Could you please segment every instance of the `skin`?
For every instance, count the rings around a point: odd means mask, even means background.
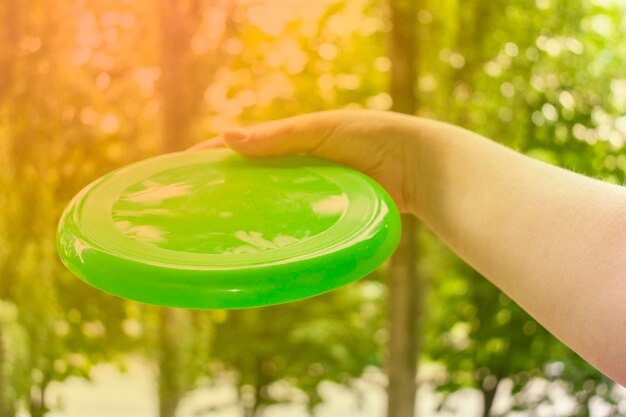
[[[440,122],[387,112],[337,110],[304,115],[243,128],[227,130],[220,137],[198,144],[193,149],[228,146],[247,157],[261,157],[305,153],[344,164],[364,172],[383,185],[403,212],[414,214],[462,258],[514,300],[552,333],[598,369],[618,383],[626,386],[626,189],[537,161],[464,129]]]

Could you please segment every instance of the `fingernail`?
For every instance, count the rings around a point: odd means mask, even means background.
[[[229,129],[222,132],[223,136],[228,139],[231,140],[235,141],[242,142],[246,141],[249,137],[248,133],[242,130]]]

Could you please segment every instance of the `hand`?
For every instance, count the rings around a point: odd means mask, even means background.
[[[219,147],[226,145],[246,157],[261,157],[278,156],[303,153],[340,163],[361,171],[375,180],[386,189],[402,212],[411,212],[414,208],[414,173],[417,169],[414,145],[415,139],[407,132],[415,127],[415,121],[419,119],[394,113],[363,110],[334,110],[293,117],[242,128],[225,130],[220,137],[197,144],[190,150],[196,150]]]

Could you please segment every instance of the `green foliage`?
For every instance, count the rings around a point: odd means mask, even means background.
[[[253,411],[305,395],[311,408],[320,401],[316,386],[325,379],[348,384],[368,366],[381,367],[385,329],[385,289],[376,275],[331,293],[305,301],[258,310],[198,312],[165,310],[124,301],[95,290],[70,275],[55,257],[54,238],[56,222],[66,202],[87,183],[113,167],[207,138],[227,125],[252,123],[312,111],[343,107],[389,109],[392,103],[386,91],[390,66],[385,44],[389,25],[383,2],[370,0],[295,2],[292,8],[273,3],[175,1],[179,25],[153,2],[104,1],[35,2],[0,1],[0,176],[0,352],[0,411],[9,413],[23,403],[34,417],[46,413],[45,390],[49,383],[73,376],[89,377],[89,369],[100,361],[121,361],[127,353],[139,353],[158,366],[162,410],[172,408],[207,376],[216,380],[234,375],[243,407]],[[624,5],[616,1],[539,0],[535,1],[425,0],[418,14],[418,114],[458,123],[537,159],[620,184],[626,180],[626,158],[622,149],[626,131],[626,44],[622,41]],[[420,267],[430,281],[424,357],[443,369],[431,381],[446,393],[470,386],[484,391],[486,401],[501,381],[512,380],[516,408],[534,407],[522,395],[532,377],[566,381],[584,416],[593,395],[613,401],[611,384],[553,337],[518,306],[450,252],[429,233],[419,236],[423,251]],[[165,42],[173,32],[178,38]]]
[[[29,387],[29,375],[27,371],[28,357],[28,352],[26,348],[28,344],[27,334],[17,320],[18,310],[14,304],[4,301],[0,301],[0,414],[4,415],[8,415],[14,412],[16,403],[23,398]]]
[[[316,387],[323,379],[348,384],[355,378],[359,377],[367,366],[381,366],[380,354],[384,335],[380,330],[384,324],[384,313],[381,309],[385,294],[384,285],[377,280],[365,279],[357,283],[305,301],[259,309],[224,311],[216,330],[213,352],[221,367],[232,369],[237,375],[237,383],[243,394],[248,386],[255,388],[249,406],[255,409],[268,404],[293,400],[295,394],[272,389],[279,381],[286,381],[306,394],[309,407],[313,407],[321,401]]]

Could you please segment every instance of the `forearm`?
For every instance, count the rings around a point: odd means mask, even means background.
[[[531,159],[465,130],[441,123],[417,119],[411,132],[403,131],[412,137],[417,173],[415,178],[413,211],[460,256],[511,297],[553,333],[598,368],[622,384],[626,383],[626,191],[621,187],[599,181]]]

